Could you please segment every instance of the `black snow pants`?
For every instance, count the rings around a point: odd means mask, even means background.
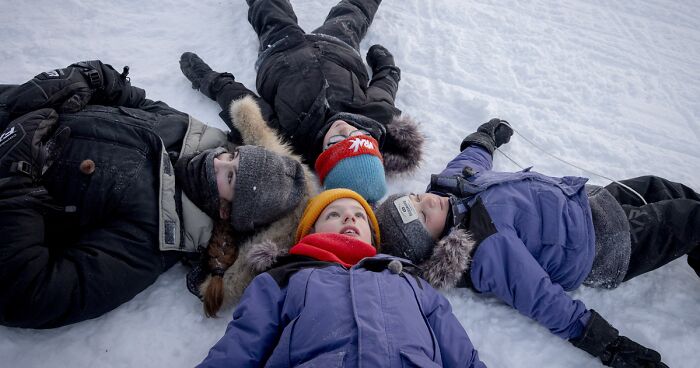
[[[688,254],[688,263],[700,277],[700,195],[685,185],[654,176],[645,176],[621,181],[620,182],[635,190],[647,201],[646,206],[638,196],[615,182],[605,187],[622,206],[628,218],[631,236],[631,257],[627,273],[623,281],[626,281],[644,273],[651,271],[681,256]]]
[[[323,24],[312,32],[318,34],[323,34],[338,38],[359,52],[359,46],[373,20],[382,0],[342,0],[331,9]],[[298,24],[297,18],[289,0],[248,0],[249,8],[248,18],[260,41],[260,53],[269,46],[286,37],[292,36],[301,37],[306,33]],[[260,106],[263,117],[269,123],[275,119],[274,112],[271,106],[256,94],[241,83],[237,82],[231,74],[224,73],[213,82],[209,90],[222,109],[220,116],[232,131],[235,140],[236,135],[228,110],[231,102],[248,95],[252,96]]]

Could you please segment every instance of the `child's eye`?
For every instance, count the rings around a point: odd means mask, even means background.
[[[365,219],[365,214],[361,212],[359,212],[354,215],[357,217],[363,219]]]
[[[340,216],[338,212],[331,212],[327,215],[327,219],[333,217],[338,217]]]

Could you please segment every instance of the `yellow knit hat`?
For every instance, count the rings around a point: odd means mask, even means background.
[[[324,191],[309,200],[301,218],[296,234],[296,243],[305,236],[309,234],[316,221],[325,208],[331,203],[337,199],[346,198],[354,199],[361,204],[367,214],[370,225],[374,233],[373,236],[376,249],[380,243],[380,235],[379,224],[371,207],[365,199],[360,194],[348,189],[339,188]]]

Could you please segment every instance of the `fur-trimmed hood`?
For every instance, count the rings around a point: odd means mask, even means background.
[[[420,165],[422,160],[425,137],[418,127],[419,124],[413,119],[405,114],[402,114],[394,117],[390,123],[386,125],[386,139],[382,150],[386,174],[389,176],[400,174],[407,174],[416,170]]]
[[[476,246],[472,236],[469,232],[463,229],[455,229],[449,234],[437,242],[433,249],[432,255],[426,260],[417,266],[420,268],[420,275],[434,287],[438,289],[446,289],[456,286],[458,282],[462,277],[464,273],[469,271],[471,264],[471,258]]]
[[[237,303],[245,289],[256,275],[268,268],[258,262],[258,253],[251,251],[258,245],[270,254],[274,254],[273,262],[277,254],[284,253],[294,244],[294,237],[297,226],[308,200],[319,193],[318,180],[306,165],[302,164],[306,185],[305,192],[298,205],[286,215],[278,220],[255,232],[242,243],[238,245],[239,253],[235,263],[227,269],[224,275],[224,307]],[[289,157],[301,163],[301,157],[293,153],[291,147],[271,129],[263,118],[259,107],[252,97],[247,96],[239,100],[233,101],[230,107],[230,114],[234,125],[240,133],[244,144],[249,145],[258,145],[278,155]],[[200,287],[200,291],[204,291],[210,279],[209,275]]]

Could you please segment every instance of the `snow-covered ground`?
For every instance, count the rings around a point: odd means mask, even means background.
[[[462,138],[491,117],[505,118],[523,135],[557,157],[615,179],[652,173],[700,188],[700,2],[693,0],[596,1],[592,0],[385,0],[362,46],[363,53],[375,42],[390,48],[403,72],[396,106],[420,121],[429,139],[425,163],[415,176],[390,180],[390,191],[423,190],[430,174],[437,171],[456,153]],[[145,88],[152,99],[160,99],[211,124],[223,127],[217,115],[219,107],[191,88],[177,67],[181,52],[196,51],[217,70],[231,72],[242,82],[254,88],[257,39],[247,20],[247,6],[243,0],[61,1],[4,1],[0,17],[0,83],[22,83],[41,71],[66,66],[74,61],[98,58],[117,67],[130,65],[132,84]],[[232,311],[224,311],[219,319],[204,318],[200,302],[185,290],[185,267],[177,265],[136,298],[100,318],[48,331],[0,328],[0,365],[7,367],[188,367],[197,364],[223,333]],[[628,337],[659,351],[669,367],[699,367],[698,350],[700,343],[700,281],[683,258],[610,291],[581,288],[571,294],[599,312]],[[597,367],[600,363],[498,301],[463,290],[447,292],[457,315],[489,367]],[[547,156],[517,135],[502,150],[520,164],[549,175],[590,175]],[[301,24],[308,32],[320,25],[335,0],[292,0]],[[519,169],[498,152],[494,167],[503,170]],[[594,184],[606,184],[608,180],[592,177]]]

